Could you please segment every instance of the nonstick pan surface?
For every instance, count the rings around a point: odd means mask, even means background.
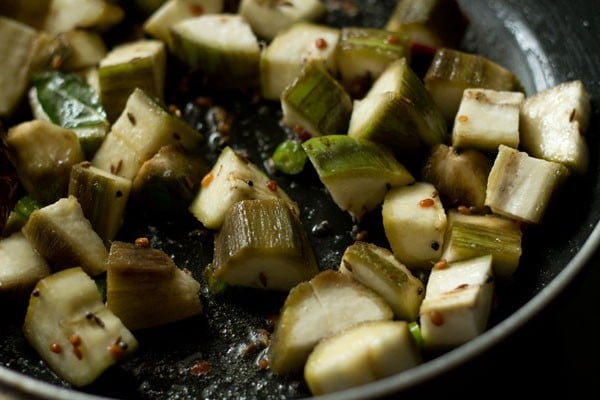
[[[544,310],[588,264],[599,243],[600,189],[598,131],[599,126],[600,64],[600,12],[596,1],[573,0],[566,2],[527,0],[464,0],[459,2],[470,19],[470,26],[461,46],[463,50],[483,55],[516,72],[528,95],[572,79],[581,79],[592,96],[592,121],[587,133],[592,159],[589,171],[585,176],[571,179],[553,201],[542,224],[525,230],[521,264],[512,280],[498,285],[498,306],[494,309],[489,330],[475,340],[406,372],[363,387],[328,396],[332,399],[354,399],[395,395],[442,375],[492,348]],[[106,372],[95,384],[82,389],[73,389],[56,377],[43,363],[20,333],[25,305],[1,299],[2,318],[0,326],[0,391],[19,397],[60,398],[64,399],[108,397],[122,399],[187,399],[248,398],[275,399],[308,397],[309,393],[301,379],[277,377],[257,364],[263,352],[262,332],[272,330],[271,319],[279,310],[285,295],[238,289],[214,297],[204,288],[202,295],[206,311],[202,316],[159,328],[136,332],[140,348],[131,360]],[[262,166],[277,144],[290,133],[280,126],[281,112],[278,104],[264,101],[250,101],[249,96],[236,93],[215,93],[193,85],[183,90],[176,79],[171,79],[168,100],[179,105],[185,118],[206,135],[210,159],[214,160],[217,147],[225,141]],[[303,220],[322,268],[335,268],[346,245],[351,244],[357,231],[366,231],[374,242],[385,243],[376,212],[357,225],[334,205],[313,171],[308,168],[300,176],[290,177],[275,173],[274,178],[300,205]],[[169,216],[145,214],[132,207],[120,237],[124,241],[147,235],[155,247],[165,250],[181,268],[189,268],[202,283],[202,270],[212,259],[212,236],[189,215]],[[382,27],[396,1],[329,1],[327,23],[337,26],[355,25]],[[197,96],[212,96],[214,104],[221,105],[234,117],[231,135],[225,139],[212,134],[214,120],[193,102]],[[355,4],[357,12],[349,14],[343,4]],[[210,366],[208,373],[199,373],[201,364]]]

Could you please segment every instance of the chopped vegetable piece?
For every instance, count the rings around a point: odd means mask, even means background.
[[[39,279],[49,275],[51,271],[47,262],[34,248],[21,232],[16,232],[8,236],[0,239],[0,293],[12,293],[18,295],[23,295],[33,288]]]
[[[231,285],[243,286],[266,290],[289,290],[300,282],[308,280],[319,272],[312,248],[302,224],[295,210],[283,199],[262,199],[260,200],[241,200],[231,206],[215,239],[213,266],[213,277],[222,280]]]
[[[44,120],[33,120],[20,123],[10,128],[6,140],[9,150],[14,154],[16,167],[20,182],[31,197],[43,205],[51,204],[67,194],[70,170],[72,166],[85,160],[85,156],[74,131],[56,125]]]
[[[161,250],[118,241],[113,241],[107,262],[106,305],[114,314],[118,316],[126,327],[131,330],[136,330],[163,325],[201,314],[204,309],[200,297],[200,284],[189,271],[178,268],[170,257]]]
[[[422,361],[420,350],[412,336],[407,321],[368,321],[349,328],[323,339],[315,348],[308,357],[304,370],[304,377],[313,395],[319,395],[331,393],[363,385],[404,371],[419,365]]]
[[[420,279],[414,276],[409,269],[398,261],[388,249],[369,243],[358,241],[345,249],[339,269],[342,273],[350,275],[355,279],[382,296],[392,308],[396,318],[411,321],[418,317],[419,308],[425,292],[424,286]]]
[[[492,267],[492,254],[447,264],[445,268],[433,268],[429,277],[426,289],[426,295],[420,310],[420,324],[424,348],[429,351],[436,350],[446,350],[462,344],[474,338],[483,332],[487,326],[488,319],[490,314],[495,285]]]
[[[77,387],[87,386],[93,382],[110,367],[124,361],[137,350],[138,342],[128,329],[121,322],[103,303],[101,294],[94,281],[80,268],[76,267],[60,271],[40,280],[31,293],[23,327],[24,334],[31,345],[54,372],[67,382]]]
[[[562,164],[532,157],[526,153],[500,144],[498,153],[489,175],[487,184],[485,205],[490,207],[493,212],[507,217],[528,223],[536,224],[541,222],[552,196],[562,185],[569,174],[569,169]]]
[[[56,34],[80,28],[105,31],[121,22],[125,16],[125,12],[123,8],[115,2],[107,0],[52,0],[48,14],[53,17],[45,19],[43,30],[52,34]]]
[[[286,299],[272,337],[268,352],[269,364],[273,372],[281,375],[301,372],[309,355],[320,340],[361,322],[375,320],[390,320],[394,317],[392,310],[382,298],[371,290],[346,275],[331,270],[327,270],[320,273],[308,282],[301,283],[292,289]]]
[[[334,201],[342,210],[348,211],[353,218],[358,220],[381,204],[386,194],[390,188],[409,184],[414,182],[414,177],[403,165],[399,163],[390,151],[377,143],[344,135],[327,135],[313,138],[303,143],[303,147],[318,174],[320,179],[328,190]]]
[[[96,276],[106,271],[106,263],[108,256],[108,252],[103,241],[93,229],[90,222],[85,217],[77,198],[73,196],[69,196],[32,212],[22,231],[25,236],[33,246],[51,265],[53,269],[58,270],[76,266],[83,268],[91,276]]]

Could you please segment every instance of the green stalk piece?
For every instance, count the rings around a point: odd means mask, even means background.
[[[114,122],[123,111],[130,96],[134,90],[142,90],[150,96],[162,103],[164,96],[164,90],[166,71],[166,49],[163,41],[149,39],[144,39],[121,44],[112,49],[100,62],[98,73],[100,98],[110,122]]]
[[[171,28],[172,49],[174,54],[186,64],[192,71],[202,73],[208,85],[230,89],[253,88],[258,86],[260,55],[261,51],[258,40],[247,21],[239,14],[207,14],[183,20],[174,24]]]
[[[346,248],[339,268],[340,272],[348,274],[383,297],[394,311],[395,318],[408,321],[413,321],[417,319],[421,302],[425,294],[425,288],[421,280],[414,276],[408,268],[398,261],[388,249],[369,243],[359,241]]]
[[[469,20],[456,0],[400,0],[392,13],[385,26],[386,30],[406,32],[413,43],[435,49],[441,47],[455,48],[459,46],[469,25]]]
[[[131,180],[115,175],[101,169],[92,166],[89,161],[72,166],[68,190],[68,194],[76,197],[81,206],[84,215],[90,222],[95,232],[103,239],[106,246],[108,247],[117,234],[122,225],[126,208],[132,185]]]
[[[92,165],[96,167],[128,179],[134,179],[144,162],[156,154],[163,146],[178,143],[186,149],[193,152],[199,150],[203,136],[183,119],[168,112],[162,104],[141,89],[136,88],[130,96],[122,113],[112,126],[108,134],[92,160]]]
[[[75,132],[70,129],[64,128],[45,120],[32,120],[17,124],[9,129],[6,140],[9,150],[13,153],[19,179],[29,196],[43,205],[48,205],[65,196],[67,192],[71,167],[76,164],[85,160],[85,156]]]
[[[283,114],[283,123],[292,128],[300,128],[312,136],[317,136],[339,134],[345,134],[347,129],[352,111],[352,101],[349,95],[339,82],[335,79],[318,63],[312,62],[304,66],[301,72],[297,77],[284,91],[281,96],[281,103]]]
[[[524,91],[518,78],[514,73],[495,62],[481,55],[468,53],[448,48],[440,48],[436,52],[424,78],[425,86],[435,101],[449,126],[453,123],[465,89],[476,88],[489,89],[499,91]]]
[[[21,230],[28,220],[31,213],[41,207],[40,203],[29,196],[25,196],[18,199],[8,216],[2,232],[2,236],[7,236]]]
[[[106,305],[114,314],[118,316],[126,327],[131,330],[137,330],[164,325],[199,315],[203,312],[203,305],[200,298],[200,284],[193,276],[190,271],[178,268],[170,257],[162,250],[119,241],[114,241],[111,246],[107,264]]]
[[[367,27],[342,27],[340,37],[335,54],[339,72],[340,79],[343,85],[353,98],[362,98],[375,80],[379,77],[390,63],[401,58],[406,58],[409,63],[411,58],[410,39],[403,31],[391,32],[387,30]]]
[[[248,287],[266,290],[286,291],[301,282],[309,280],[319,272],[313,250],[303,226],[296,212],[286,201],[278,199],[264,199],[262,200],[241,200],[232,206],[226,216],[222,226],[215,239],[214,260],[213,258],[214,277],[231,285]]]
[[[449,210],[447,217],[448,225],[441,258],[449,262],[460,261],[489,254],[493,255],[493,263],[494,275],[503,279],[509,278],[518,267],[522,249],[522,232],[519,223],[514,220],[492,214],[481,215],[473,214],[463,214],[456,210]]]
[[[106,263],[108,256],[108,252],[102,239],[93,229],[91,223],[84,215],[81,207],[76,197],[70,196],[32,212],[22,231],[25,236],[32,244],[36,251],[45,258],[54,270],[60,270],[78,266],[91,276],[96,276],[106,271]]]
[[[409,154],[423,147],[429,147],[439,143],[446,142],[448,137],[447,125],[437,106],[421,80],[410,67],[406,59],[400,59],[389,64],[386,69],[376,81],[363,99],[355,101],[348,131],[349,136],[375,141],[391,147],[399,153],[404,154]]]
[[[344,211],[348,211],[354,219],[359,220],[368,212],[380,205],[384,197],[390,188],[406,185],[414,182],[414,177],[403,165],[398,162],[391,152],[380,145],[370,141],[345,135],[330,135],[312,138],[302,144],[321,181],[326,187],[335,203]]]
[[[73,267],[52,274],[40,280],[31,293],[23,327],[24,334],[28,341],[52,370],[60,377],[75,387],[83,387],[92,383],[109,368],[126,360],[137,351],[138,343],[136,339],[117,317],[106,307],[94,280],[78,267]]]
[[[29,93],[29,100],[34,116],[39,119],[44,119],[62,127],[73,130],[76,134],[87,159],[91,159],[101,144],[110,128],[106,113],[96,90],[85,81],[83,77],[75,73],[66,73],[58,71],[48,71],[34,75],[32,79],[32,87]]]
[[[209,172],[210,166],[202,155],[189,152],[181,145],[168,145],[162,147],[155,155],[144,163],[133,181],[131,193],[131,197],[139,205],[147,210],[167,215],[174,215],[186,211],[194,197],[200,188],[200,183],[204,175]]]

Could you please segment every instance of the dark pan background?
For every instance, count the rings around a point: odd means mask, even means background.
[[[529,94],[565,81],[581,79],[592,96],[593,115],[588,137],[592,158],[589,175],[569,181],[551,205],[545,220],[540,226],[527,228],[524,237],[524,256],[514,279],[498,287],[499,304],[492,318],[490,330],[472,342],[405,373],[350,391],[325,397],[333,399],[420,397],[426,395],[465,396],[475,393],[513,396],[524,387],[536,394],[572,395],[591,387],[598,372],[600,317],[594,306],[600,304],[597,245],[600,240],[600,233],[596,227],[600,214],[598,130],[600,126],[600,43],[600,5],[597,0],[560,2],[552,0],[462,0],[461,4],[472,21],[462,46],[464,50],[480,53],[516,72]],[[202,293],[206,308],[205,316],[137,334],[141,349],[132,360],[107,372],[97,383],[80,391],[72,391],[46,368],[20,334],[21,305],[0,303],[5,321],[0,327],[0,392],[21,397],[73,398],[104,396],[129,399],[246,398],[276,399],[308,396],[306,389],[299,379],[278,380],[255,366],[261,350],[242,357],[243,348],[255,342],[257,329],[268,329],[267,318],[278,311],[283,296],[240,290],[217,299]],[[345,246],[352,241],[353,222],[333,205],[310,171],[292,179],[277,175],[278,182],[299,202],[322,268],[333,268],[338,261]],[[189,268],[201,279],[201,268],[211,260],[212,241],[193,220],[173,218],[170,222],[131,212],[128,218],[136,225],[123,231],[124,240],[147,234],[154,245],[170,253],[179,266]],[[280,112],[273,104],[238,101],[241,97],[222,92],[214,97],[237,116],[230,142],[235,149],[248,149],[248,156],[259,165],[287,133],[279,127]],[[396,1],[356,1],[362,12],[352,19],[332,12],[328,22],[338,25],[382,26]],[[211,123],[199,108],[185,105],[200,93],[191,92],[175,95],[176,84],[170,94],[182,107],[185,116],[210,138]],[[213,365],[210,374],[197,376],[188,372],[195,362],[207,360]],[[376,218],[367,219],[358,229],[368,229],[374,240],[382,241]],[[329,229],[312,229],[326,219]],[[24,378],[20,373],[36,378]]]

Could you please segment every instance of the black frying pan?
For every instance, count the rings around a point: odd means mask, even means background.
[[[498,286],[498,302],[486,333],[455,350],[435,358],[412,370],[363,387],[326,397],[333,399],[354,399],[416,392],[417,386],[456,383],[443,378],[453,370],[483,353],[487,353],[545,309],[588,263],[600,240],[600,229],[596,227],[600,214],[600,178],[598,168],[599,150],[598,145],[600,78],[600,46],[597,33],[600,26],[600,13],[596,0],[573,0],[562,3],[549,0],[461,0],[471,22],[462,49],[482,54],[514,71],[529,94],[568,80],[581,79],[592,96],[593,114],[588,136],[592,157],[590,171],[586,176],[571,180],[552,203],[541,226],[527,228],[524,237],[524,253],[513,281]],[[45,367],[20,333],[24,305],[1,300],[3,320],[0,326],[0,391],[21,396],[69,399],[103,397],[135,399],[198,398],[251,398],[272,399],[305,397],[310,395],[301,379],[276,377],[257,366],[257,361],[263,350],[259,333],[261,329],[270,330],[270,317],[278,312],[284,298],[283,294],[263,293],[240,289],[215,297],[203,291],[205,315],[164,327],[136,332],[141,347],[133,359],[108,371],[94,385],[78,390],[70,388]],[[332,268],[336,266],[346,245],[352,242],[355,230],[368,230],[371,240],[385,242],[375,213],[358,226],[332,203],[310,168],[295,178],[276,175],[276,179],[300,205],[305,223],[322,268]],[[214,103],[222,105],[233,113],[235,120],[228,144],[246,153],[250,159],[260,165],[287,133],[279,125],[281,114],[277,103],[249,103],[244,96],[200,91],[177,93],[178,82],[172,81],[169,95],[180,105],[186,118],[209,137],[211,125],[206,119],[203,110],[189,104],[197,95],[214,94]],[[153,245],[171,254],[178,265],[192,270],[200,281],[202,269],[212,258],[212,236],[188,216],[165,216],[148,215],[131,210],[120,238],[129,240],[142,235],[150,237]],[[360,11],[355,17],[332,11],[327,22],[336,26],[351,25],[383,26],[395,1],[354,1]],[[194,373],[194,365],[207,361],[211,367],[208,374]],[[460,382],[466,390],[472,382]]]

